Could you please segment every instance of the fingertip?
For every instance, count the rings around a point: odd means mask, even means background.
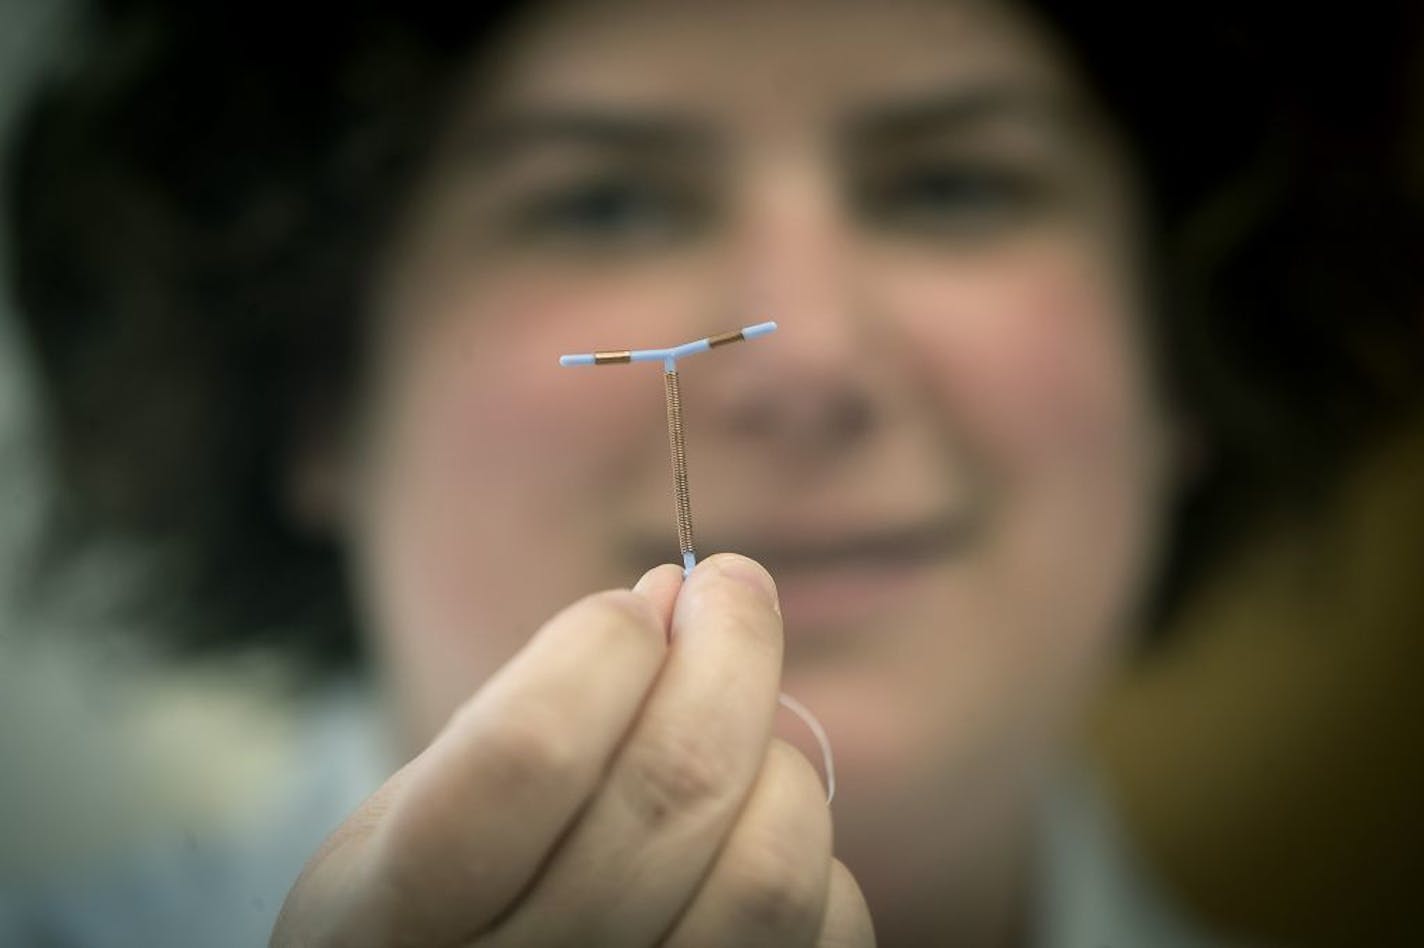
[[[663,563],[645,572],[632,587],[633,591],[646,595],[660,587],[673,582],[680,583],[682,578],[682,568],[672,563]]]
[[[779,600],[775,582],[768,571],[761,564],[747,556],[735,553],[717,553],[703,560],[694,570],[692,576],[715,574],[750,586],[763,596],[775,611],[780,614]]]
[[[821,948],[874,948],[877,942],[872,917],[864,895],[855,877],[840,859],[832,859],[827,909],[817,946]]]
[[[632,591],[647,600],[653,607],[665,630],[670,626],[674,606],[683,582],[682,568],[676,564],[666,563],[655,567],[644,574],[632,588]]]

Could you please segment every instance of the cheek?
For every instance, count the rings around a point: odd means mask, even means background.
[[[1139,316],[1120,280],[1075,252],[1031,247],[1021,255],[969,273],[911,273],[897,285],[890,303],[894,322],[903,328],[920,375],[963,435],[1003,464],[997,476],[1027,475],[1032,463],[1110,465],[1137,434],[1148,398],[1134,326]]]
[[[576,468],[596,479],[646,435],[645,421],[660,414],[661,380],[649,366],[559,367],[561,353],[663,345],[697,317],[688,315],[688,275],[681,272],[612,276],[613,268],[566,272],[555,266],[526,263],[473,273],[434,297],[429,292],[407,300],[401,311],[410,315],[393,334],[387,349],[394,353],[397,399],[414,390],[424,401],[402,420],[466,441],[479,441],[480,462],[466,475],[502,477],[518,485],[550,480],[567,485]],[[535,466],[532,475],[525,462],[546,458],[553,463]]]
[[[887,318],[902,330],[906,353],[942,416],[976,462],[991,489],[996,525],[988,553],[994,560],[1004,609],[1024,610],[1013,622],[1029,631],[1020,642],[1026,665],[1067,681],[1079,678],[1063,669],[1101,660],[1104,648],[1125,631],[1154,556],[1162,486],[1160,422],[1139,339],[1137,299],[1113,267],[1089,250],[1045,243],[957,273],[905,270],[885,299]]]

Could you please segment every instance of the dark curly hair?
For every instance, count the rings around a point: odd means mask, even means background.
[[[76,54],[40,88],[21,125],[8,181],[18,298],[42,373],[50,444],[60,477],[51,530],[36,562],[43,577],[97,535],[136,538],[153,553],[152,582],[132,605],[185,650],[274,642],[328,669],[354,657],[357,642],[338,548],[294,529],[281,504],[282,466],[305,427],[334,416],[358,384],[365,278],[441,122],[458,73],[497,35],[516,4],[354,3],[311,23],[272,3],[197,4],[111,0],[94,5]],[[1151,192],[1162,319],[1158,332],[1171,391],[1198,416],[1214,447],[1213,471],[1185,500],[1164,603],[1186,588],[1246,505],[1295,487],[1320,486],[1352,437],[1418,394],[1424,361],[1415,319],[1424,311],[1424,199],[1401,171],[1408,39],[1420,36],[1418,16],[1400,11],[1355,25],[1296,20],[1292,31],[1241,7],[1095,11],[1080,3],[1034,4],[1064,39],[1145,170]],[[1349,67],[1323,73],[1311,59],[1328,48]]]

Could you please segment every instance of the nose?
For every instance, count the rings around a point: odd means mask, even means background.
[[[872,435],[881,419],[883,393],[876,380],[873,332],[859,286],[850,237],[830,187],[814,174],[791,166],[765,176],[756,192],[748,195],[734,247],[728,257],[727,286],[740,288],[738,305],[757,319],[776,319],[781,331],[757,346],[747,347],[718,371],[709,382],[710,411],[717,429],[725,435],[758,442],[757,448],[796,462],[823,462],[835,453],[852,449]]]

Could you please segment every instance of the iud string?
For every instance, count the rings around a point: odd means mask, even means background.
[[[669,443],[673,477],[676,526],[685,577],[696,564],[687,469],[685,437],[677,363],[678,359],[733,343],[757,338],[777,330],[776,322],[763,322],[735,331],[719,334],[669,348],[633,350],[602,350],[591,353],[562,355],[560,366],[627,364],[638,362],[663,362]],[[832,753],[826,733],[814,715],[797,700],[783,693],[779,695],[779,703],[801,719],[817,741],[822,754],[827,790],[827,804],[831,802],[835,793],[835,777]]]

